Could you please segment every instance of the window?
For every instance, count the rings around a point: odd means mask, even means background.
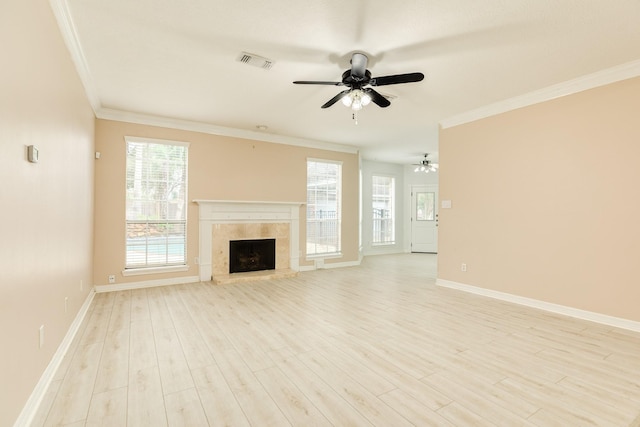
[[[417,192],[416,195],[416,211],[415,216],[417,221],[435,221],[435,192]]]
[[[186,214],[188,145],[184,143],[140,139],[127,137],[126,145],[126,268],[130,269],[186,265]]]
[[[372,176],[372,221],[373,231],[372,244],[376,245],[395,244],[395,181],[394,177],[376,176]]]
[[[315,160],[307,160],[307,246],[306,250],[308,256],[338,254],[341,250],[341,164],[335,162]]]

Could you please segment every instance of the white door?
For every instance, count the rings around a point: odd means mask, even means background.
[[[418,186],[412,186],[411,191],[412,195],[411,226],[411,252],[416,252],[437,253],[438,223],[437,201],[438,201],[437,185],[422,185]]]

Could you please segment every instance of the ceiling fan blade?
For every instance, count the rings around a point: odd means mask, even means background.
[[[368,61],[368,57],[361,53],[355,52],[357,53],[353,53],[351,60],[351,76],[353,76],[361,79],[365,77],[366,70]]]
[[[373,89],[371,88],[367,88],[363,90],[366,93],[371,97],[371,101],[383,108],[387,107],[390,105],[390,101],[382,95]]]
[[[424,74],[417,72],[415,73],[411,73],[378,77],[372,78],[369,84],[372,86],[379,86],[396,84],[416,82],[422,81],[424,78]]]
[[[337,82],[321,81],[295,81],[292,83],[297,84],[318,85],[327,85],[340,86],[345,85],[341,82]]]
[[[321,106],[322,109],[327,108],[333,105],[343,97],[349,93],[350,89],[343,91],[339,93],[331,99]]]

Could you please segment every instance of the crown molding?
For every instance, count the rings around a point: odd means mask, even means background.
[[[261,132],[220,126],[201,122],[191,121],[158,116],[136,113],[113,109],[101,108],[96,111],[96,117],[100,119],[120,121],[124,122],[183,130],[222,136],[226,136],[281,144],[353,154],[357,154],[359,150],[357,147],[321,141],[303,139],[281,135],[267,134]]]
[[[82,50],[78,37],[75,25],[72,18],[67,0],[49,0],[50,6],[53,12],[62,36],[85,90],[86,95],[92,108],[94,113],[101,108],[101,103],[96,91],[87,62]]]
[[[320,141],[270,134],[247,130],[218,126],[206,123],[182,120],[150,115],[129,112],[115,109],[103,108],[95,87],[88,64],[87,64],[67,0],[50,0],[49,2],[61,33],[84,88],[87,97],[96,117],[101,119],[112,120],[191,131],[223,136],[227,136],[268,142],[289,145],[355,154],[359,152],[358,147]]]
[[[540,103],[620,81],[640,76],[640,59],[580,77],[535,91],[491,104],[450,117],[441,121],[440,125],[444,129],[475,121],[524,107]]]

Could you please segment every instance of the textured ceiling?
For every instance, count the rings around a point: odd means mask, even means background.
[[[169,118],[264,134],[269,139],[316,141],[357,146],[367,159],[414,164],[426,152],[437,152],[437,123],[464,112],[640,59],[640,0],[401,0],[302,1],[282,0],[258,1],[240,0],[52,0],[53,6],[67,11],[57,19],[79,48],[73,53],[98,116],[114,111]],[[393,97],[391,106],[385,109],[370,104],[360,112],[357,126],[352,119],[350,110],[339,103],[325,110],[319,107],[344,88],[332,86],[305,86],[291,84],[295,80],[339,80],[354,50],[368,54],[372,76],[417,72],[426,74],[423,82],[381,87],[379,92]],[[243,51],[266,57],[276,62],[269,71],[238,62],[236,57]],[[265,131],[257,131],[256,125],[269,126]]]

